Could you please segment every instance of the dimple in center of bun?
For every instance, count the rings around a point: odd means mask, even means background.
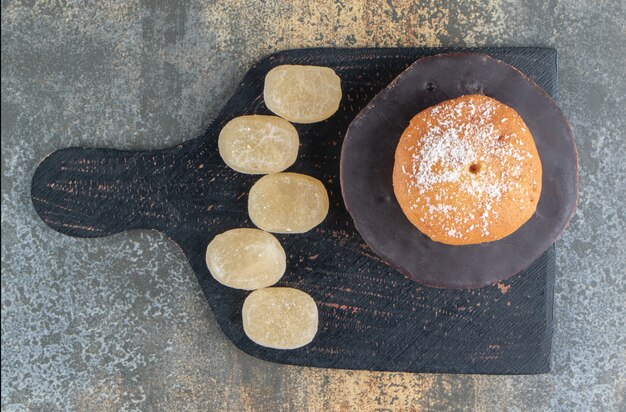
[[[470,173],[476,174],[480,172],[481,166],[479,163],[472,163],[469,167],[469,168]]]

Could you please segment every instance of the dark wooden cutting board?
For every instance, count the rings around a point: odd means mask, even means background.
[[[231,341],[248,354],[273,362],[320,367],[394,371],[508,374],[530,374],[548,372],[551,347],[555,252],[554,245],[524,271],[499,284],[471,290],[438,289],[424,286],[401,275],[376,257],[359,236],[340,196],[339,159],[343,136],[354,116],[387,84],[418,58],[460,49],[308,49],[285,51],[269,56],[249,70],[238,89],[204,135],[168,149],[144,151],[123,151],[112,149],[67,148],[54,152],[43,160],[32,179],[32,202],[42,220],[59,232],[78,237],[100,237],[132,229],[153,229],[163,232],[182,248],[222,329]],[[217,137],[223,125],[234,117],[246,114],[269,114],[262,97],[264,76],[271,68],[281,64],[312,64],[332,67],[341,78],[344,96],[339,111],[325,122],[297,126],[302,146],[296,164],[288,170],[311,175],[325,182],[332,205],[327,219],[313,231],[300,235],[277,235],[288,255],[288,270],[278,285],[298,288],[310,294],[319,305],[320,330],[312,343],[298,350],[282,351],[260,347],[249,340],[242,330],[241,307],[248,292],[226,288],[212,278],[204,262],[206,245],[215,235],[232,228],[253,226],[247,215],[247,192],[258,177],[235,173],[222,162],[217,150]],[[469,50],[487,54],[515,66],[544,88],[553,98],[557,98],[557,51],[544,48],[484,48]]]

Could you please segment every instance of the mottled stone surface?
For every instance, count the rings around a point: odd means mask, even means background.
[[[414,410],[611,411],[626,410],[626,242],[621,232],[625,222],[626,184],[626,75],[626,9],[621,1],[487,1],[455,5],[443,1],[347,2],[270,1],[253,6],[251,2],[139,2],[30,0],[2,2],[2,409],[9,411],[38,410]],[[324,46],[441,46],[503,45],[548,45],[560,50],[561,106],[571,121],[579,149],[581,189],[579,211],[558,244],[553,372],[547,375],[514,377],[431,375],[340,371],[275,365],[255,359],[237,350],[221,333],[180,250],[157,232],[133,232],[102,239],[75,239],[53,232],[37,218],[29,200],[29,181],[38,161],[53,149],[74,145],[143,148],[167,146],[199,135],[217,113],[251,64],[273,51],[297,47]]]

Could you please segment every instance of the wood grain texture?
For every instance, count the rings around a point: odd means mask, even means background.
[[[142,152],[77,148],[63,149],[48,156],[36,170],[32,184],[32,201],[40,217],[55,230],[78,237],[98,237],[132,229],[155,229],[163,232],[181,246],[224,333],[241,349],[257,357],[274,362],[336,368],[398,371],[513,374],[546,372],[549,368],[554,274],[554,246],[526,270],[503,283],[475,290],[430,289],[402,276],[375,257],[359,237],[341,199],[338,175],[341,140],[350,121],[378,91],[419,57],[439,53],[445,49],[310,49],[281,52],[262,60],[248,72],[239,88],[204,135],[169,149]],[[279,64],[321,64],[334,68],[343,80],[344,98],[339,112],[323,123],[297,126],[302,144],[299,159],[290,170],[305,173],[322,180],[330,191],[331,213],[318,228],[304,235],[278,236],[288,255],[288,271],[278,285],[296,287],[314,296],[320,310],[320,331],[312,344],[294,351],[279,351],[256,346],[244,336],[240,320],[242,303],[247,293],[224,287],[212,279],[204,263],[204,249],[213,236],[231,228],[251,226],[246,209],[246,193],[257,178],[232,172],[221,160],[217,151],[217,135],[222,126],[236,115],[269,113],[261,100],[264,73]],[[552,95],[556,95],[556,52],[550,49],[510,48],[478,50],[518,67]]]

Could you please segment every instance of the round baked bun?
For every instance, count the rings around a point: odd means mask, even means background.
[[[496,241],[510,235],[530,219],[536,210],[541,191],[542,177],[542,165],[532,136],[523,120],[514,109],[492,98],[481,95],[466,95],[439,103],[418,113],[401,136],[396,150],[393,174],[393,187],[397,199],[408,220],[433,241],[453,245],[465,245]]]

